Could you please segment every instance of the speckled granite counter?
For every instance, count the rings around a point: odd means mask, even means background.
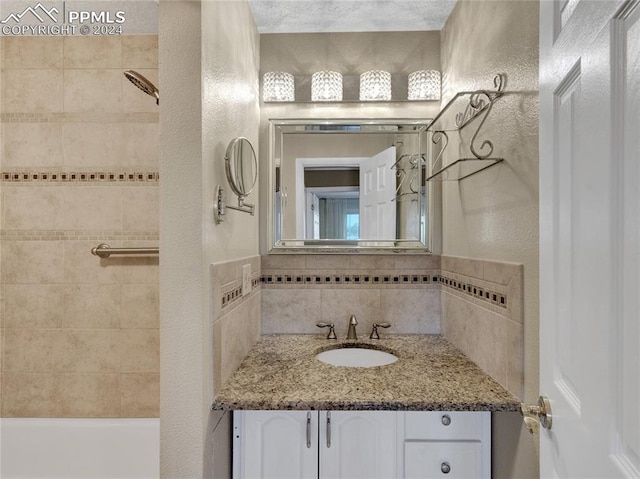
[[[212,407],[219,410],[249,409],[254,410],[402,410],[515,411],[519,410],[519,402],[506,390],[442,337],[430,335],[385,336],[380,340],[338,341],[325,339],[322,335],[279,335],[262,336],[217,396]],[[368,368],[333,367],[314,358],[317,353],[345,343],[360,347],[370,345],[396,355],[400,359],[390,365]]]

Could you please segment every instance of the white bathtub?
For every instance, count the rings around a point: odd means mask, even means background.
[[[159,478],[159,419],[60,419],[2,418],[0,422],[0,478],[5,479],[146,479]]]

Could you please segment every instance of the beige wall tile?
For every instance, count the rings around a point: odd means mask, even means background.
[[[491,261],[483,261],[483,279],[492,282],[507,285],[512,278],[519,275],[522,276],[523,272],[523,265],[519,264]]]
[[[507,347],[507,389],[517,398],[524,400],[524,330],[523,325],[509,320],[505,320],[506,325]]]
[[[395,266],[397,271],[439,269],[440,267],[441,257],[438,255],[425,254],[421,255],[395,255]]]
[[[122,124],[88,123],[83,124],[73,123],[63,125],[64,153],[64,164],[68,167],[99,168],[111,168],[121,165],[124,151],[123,140],[123,128]]]
[[[436,290],[408,289],[396,289],[380,289],[380,317],[391,324],[391,328],[378,330],[380,335],[393,333],[398,334],[439,334],[441,313],[440,300],[440,291]]]
[[[158,68],[158,35],[126,35],[122,37],[122,65],[124,69],[154,69]]]
[[[119,369],[119,334],[117,330],[63,330],[61,336],[62,349],[57,367],[57,372],[80,373],[117,373]]]
[[[107,186],[78,186],[64,189],[64,229],[86,231],[90,230],[101,231],[113,231],[122,229],[122,188]]]
[[[159,123],[130,123],[124,124],[123,143],[123,152],[120,159],[121,165],[125,167],[142,167],[156,170],[159,166]]]
[[[335,323],[337,337],[341,339],[347,336],[348,322],[351,315],[355,315],[358,322],[357,330],[359,337],[368,337],[374,322],[378,323],[384,320],[381,311],[380,289],[322,289],[322,321]]]
[[[95,256],[90,253],[91,249],[96,246],[98,241],[64,241],[64,281],[68,284],[113,284],[120,283],[122,273],[120,264],[123,259],[101,259]],[[115,243],[111,243],[112,248],[118,245]]]
[[[61,70],[5,70],[2,75],[2,109],[3,113],[26,113],[49,112],[63,112],[63,74]]]
[[[17,285],[5,284],[0,287],[0,295],[2,299],[1,311],[2,321],[2,327],[7,328],[36,329],[46,329],[61,328],[64,312],[64,285],[33,285],[29,284]]]
[[[484,262],[476,259],[443,255],[441,258],[441,270],[481,279],[483,278],[483,270]]]
[[[128,285],[122,288],[122,315],[120,327],[130,329],[159,328],[159,288],[157,284],[154,285]]]
[[[122,41],[120,36],[93,36],[89,37],[73,36],[64,37],[64,69],[94,69],[121,68],[122,64]]]
[[[85,70],[65,70],[64,93],[64,104],[65,112],[122,112],[122,81],[120,77],[124,78],[121,70],[94,69]]]
[[[3,221],[2,226],[4,230],[57,230],[63,228],[62,201],[62,192],[60,188],[30,186],[12,187],[6,185],[3,189]]]
[[[2,266],[2,282],[16,284],[57,284],[63,282],[63,257],[62,253],[63,242],[59,241],[3,241],[1,250]]]
[[[506,319],[483,308],[443,291],[442,296],[442,334],[488,374],[507,389],[507,346]]]
[[[62,333],[58,330],[4,330],[4,350],[3,373],[51,373],[56,372],[62,349]]]
[[[158,112],[158,106],[154,97],[148,95],[132,84],[129,80],[122,76],[121,84],[123,108],[124,112]],[[161,91],[158,79],[158,69],[144,69],[136,68],[136,71],[150,81]]]
[[[64,285],[64,310],[63,327],[81,329],[115,329],[120,327],[122,297],[120,285]]]
[[[316,326],[317,322],[322,320],[321,301],[321,289],[290,289],[265,289],[261,290],[262,304],[262,328],[263,334],[283,334],[316,333],[322,332]]]
[[[120,417],[120,387],[119,374],[64,374],[62,378],[63,397],[61,417]]]
[[[157,186],[143,186],[139,187],[126,187],[122,188],[123,215],[122,220],[122,229],[125,231],[138,231],[155,232],[159,231],[159,190]]]
[[[4,123],[2,135],[2,148],[4,155],[2,163],[3,168],[18,167],[54,167],[63,165],[62,123]]]
[[[159,417],[159,374],[123,374],[120,376],[121,402],[121,417]]]
[[[222,362],[221,367],[221,383],[223,385],[237,368],[248,352],[258,339],[260,335],[260,295],[256,294],[249,298],[228,314],[222,317],[220,321],[221,325],[222,347],[221,358]]]
[[[222,321],[220,320],[213,323],[213,365],[212,369],[213,375],[213,389],[214,395],[219,391],[222,386],[222,344],[223,340],[222,335]]]
[[[120,353],[120,372],[125,373],[159,373],[159,331],[154,329],[128,329],[121,330],[119,335]]]
[[[138,257],[121,258],[120,263],[123,284],[158,284],[159,280],[159,258],[156,256],[142,256]],[[157,240],[153,241],[149,241],[123,242],[123,247],[158,247],[160,241]]]
[[[9,69],[60,69],[63,65],[63,38],[51,36],[46,37],[32,36],[3,36],[2,41],[2,68]]]
[[[301,270],[306,268],[307,256],[305,255],[263,255],[261,258],[261,268],[264,270]]]
[[[62,411],[62,396],[63,386],[60,375],[54,374],[16,374],[4,372],[2,376],[2,417],[61,417]]]

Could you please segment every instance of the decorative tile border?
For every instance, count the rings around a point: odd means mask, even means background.
[[[147,182],[158,183],[160,178],[159,171],[149,171],[143,172],[137,171],[51,171],[4,171],[0,172],[0,182],[4,183],[47,182],[81,183],[111,182]]]
[[[469,279],[469,281],[463,281],[452,278],[446,275],[441,274],[438,278],[438,282],[443,288],[451,290],[456,290],[478,299],[498,306],[505,309],[507,308],[507,294],[490,290],[474,283],[472,278],[464,277]]]
[[[266,287],[273,288],[318,285],[328,285],[374,287],[389,287],[427,285],[434,285],[442,288],[461,292],[486,303],[492,304],[506,310],[508,302],[507,294],[482,286],[488,282],[478,280],[474,278],[458,275],[454,278],[439,271],[431,271],[427,274],[416,274],[416,272],[395,272],[391,274],[376,274],[364,273],[344,274],[331,274],[321,271],[314,271],[274,272],[264,271],[260,278],[261,283]]]
[[[435,284],[435,276],[428,274],[402,273],[386,274],[329,274],[322,272],[311,273],[306,271],[299,271],[292,273],[263,274],[261,278],[262,283],[270,286],[273,285],[319,285],[329,284],[342,285],[356,285],[369,286],[411,284]]]
[[[117,232],[109,231],[105,232],[95,231],[53,231],[47,230],[39,231],[31,230],[27,231],[17,230],[4,231],[0,230],[0,240],[5,241],[96,241],[100,242],[117,241],[159,241],[159,236],[158,232]]]
[[[222,294],[221,305],[223,309],[233,305],[240,302],[244,298],[246,298],[242,296],[242,286],[241,282],[238,284],[234,283],[230,289],[223,290]],[[251,296],[255,289],[261,288],[261,277],[258,273],[257,275],[253,276],[251,281],[252,283],[252,289],[250,294],[245,297]]]
[[[159,123],[159,113],[153,112],[131,112],[127,113],[87,112],[69,112],[65,113],[61,112],[53,112],[49,113],[4,113],[0,114],[0,121],[3,123]]]

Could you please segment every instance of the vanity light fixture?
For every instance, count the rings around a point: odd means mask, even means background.
[[[388,72],[380,70],[371,70],[360,74],[360,93],[359,97],[360,101],[391,101],[391,74]]]
[[[408,100],[440,100],[441,94],[441,76],[439,71],[431,70],[419,70],[410,74],[408,78]]]
[[[313,74],[312,77],[311,91],[312,101],[316,102],[329,101],[342,101],[343,95],[343,79],[342,74],[334,71],[320,71]]]
[[[285,72],[268,72],[263,75],[263,101],[268,102],[286,102],[295,100],[294,81],[294,77],[292,74]]]

